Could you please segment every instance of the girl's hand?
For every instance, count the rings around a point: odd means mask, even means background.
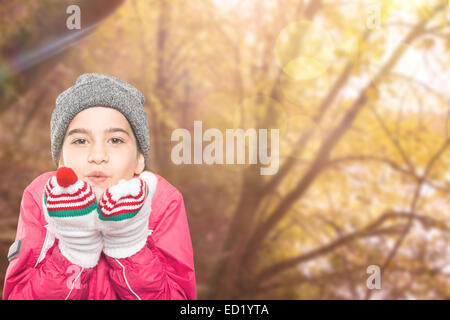
[[[136,253],[144,247],[149,234],[148,225],[149,218],[151,211],[151,202],[156,189],[157,179],[153,173],[149,172],[144,172],[137,177],[127,180],[121,180],[118,184],[107,189],[104,193],[99,203],[99,209],[100,229],[103,235],[103,252],[107,255],[114,258],[123,258],[128,257]]]
[[[101,234],[98,230],[98,205],[94,194],[90,185],[79,179],[71,168],[66,167],[62,167],[57,170],[56,176],[51,177],[45,186],[43,203],[44,213],[46,219],[48,223],[47,228],[59,241],[59,247],[62,254],[71,262],[85,268],[89,268],[93,267],[97,264],[102,248]]]

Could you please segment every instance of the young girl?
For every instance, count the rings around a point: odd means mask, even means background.
[[[58,170],[40,175],[24,190],[16,238],[8,253],[9,264],[6,275],[3,295],[5,299],[196,299],[196,286],[191,239],[182,196],[178,190],[161,177],[145,169],[149,156],[149,138],[148,119],[143,107],[146,98],[136,88],[117,78],[98,74],[82,74],[74,85],[58,96],[51,120],[51,144],[52,156]]]

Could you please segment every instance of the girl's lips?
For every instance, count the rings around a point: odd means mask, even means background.
[[[108,177],[104,176],[89,176],[88,178],[92,183],[97,184],[101,184],[106,181],[107,178],[108,180]]]

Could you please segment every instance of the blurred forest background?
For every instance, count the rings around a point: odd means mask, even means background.
[[[92,1],[40,0],[1,0],[0,8],[0,282],[2,287],[7,266],[6,252],[14,240],[23,189],[39,174],[56,169],[51,160],[49,130],[50,117],[58,94],[73,84],[81,73],[98,72],[116,76],[131,83],[144,93],[151,132],[151,169],[164,177],[181,191],[184,197],[193,244],[199,299],[450,299],[450,131],[450,7],[447,0],[346,1],[342,0],[100,0]],[[171,160],[171,133],[178,128],[193,130],[193,120],[202,120],[204,129],[217,128],[225,135],[225,128],[278,128],[280,132],[280,167],[275,175],[260,175],[260,165],[174,165]],[[81,7],[81,30],[68,30],[66,9],[71,3]],[[381,273],[381,289],[368,289],[367,282],[371,265],[378,266]]]

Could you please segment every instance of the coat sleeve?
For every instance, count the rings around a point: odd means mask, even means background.
[[[47,230],[42,222],[41,208],[28,190],[25,189],[22,199],[15,244],[20,244],[17,248],[17,254],[11,259],[6,273],[3,294],[3,299],[43,299],[48,300],[71,299],[83,299],[88,297],[88,284],[93,268],[85,270],[79,266],[71,264],[69,260],[62,255],[55,240],[47,234]]]
[[[192,246],[186,213],[181,193],[177,189],[169,194],[152,200],[152,211],[149,221],[149,229],[153,231],[147,240],[146,246],[133,256],[121,259],[106,257],[108,263],[110,267],[109,272],[111,283],[119,299],[159,300],[184,300],[197,298],[194,267]]]

